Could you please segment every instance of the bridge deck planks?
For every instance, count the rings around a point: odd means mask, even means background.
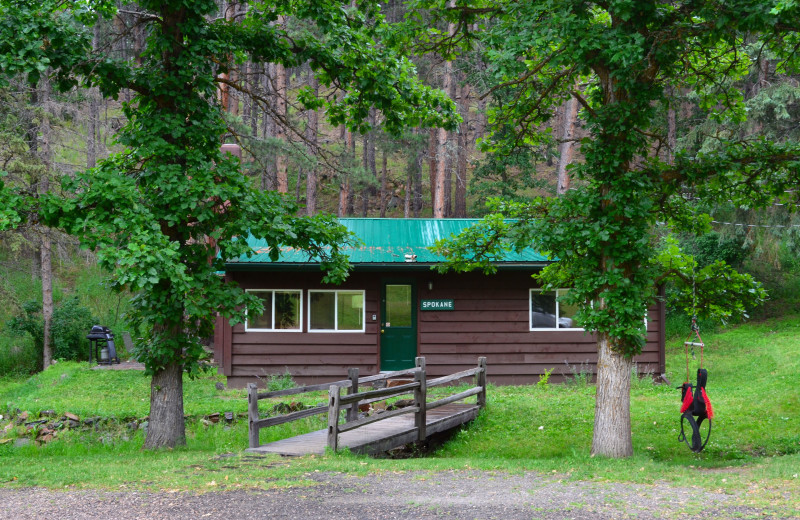
[[[356,453],[378,453],[417,441],[417,430],[414,424],[414,414],[407,414],[376,422],[354,430],[339,434],[339,448],[347,448]],[[252,453],[272,453],[297,456],[315,454],[324,454],[327,446],[327,430],[320,430],[306,434],[278,441],[245,450]],[[480,410],[476,404],[450,404],[427,411],[426,432],[428,436],[454,428],[475,418]]]

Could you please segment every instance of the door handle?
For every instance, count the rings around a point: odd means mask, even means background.
[[[384,329],[381,329],[381,330],[382,335],[385,331]]]

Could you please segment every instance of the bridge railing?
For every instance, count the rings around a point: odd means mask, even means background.
[[[400,415],[411,413],[415,414],[415,426],[418,434],[417,439],[421,441],[426,439],[427,411],[442,406],[477,395],[477,405],[482,408],[486,403],[486,357],[481,357],[476,368],[427,381],[425,357],[417,357],[415,369],[410,369],[414,377],[413,382],[383,389],[364,392],[353,392],[342,397],[341,386],[331,385],[329,391],[328,447],[334,451],[338,450],[338,438],[339,434]],[[352,409],[366,403],[412,393],[414,397],[411,404],[392,410],[353,420],[348,419],[344,424],[339,424],[341,409],[348,406]],[[465,391],[428,403],[427,399],[428,389],[434,386],[444,385],[471,376],[475,376],[475,386]]]
[[[477,406],[484,407],[486,403],[486,357],[479,358],[478,367],[428,381],[426,377],[425,357],[418,357],[412,369],[384,373],[358,378],[358,368],[348,369],[348,379],[275,391],[259,392],[255,384],[248,384],[249,447],[255,448],[260,445],[259,435],[260,429],[281,424],[328,412],[328,446],[334,451],[338,449],[338,437],[340,433],[353,430],[369,424],[400,415],[414,413],[419,440],[425,440],[426,411],[477,395]],[[274,398],[325,390],[329,391],[329,400],[327,404],[263,419],[259,415],[258,400]],[[359,419],[359,406],[411,393],[414,395],[412,404]],[[475,387],[427,404],[427,388],[448,384],[470,376],[475,376]],[[358,391],[362,387],[369,386],[374,388],[384,380],[413,376],[412,382],[393,386],[365,391]],[[346,411],[344,424],[339,424],[342,410]]]

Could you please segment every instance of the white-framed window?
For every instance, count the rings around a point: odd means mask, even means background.
[[[301,290],[273,289],[247,289],[246,291],[260,298],[264,308],[263,314],[248,313],[245,323],[245,331],[277,331],[302,332],[302,315],[303,303]]]
[[[582,330],[574,319],[578,309],[577,305],[566,304],[558,301],[559,297],[564,296],[570,289],[545,290],[539,289],[531,289],[529,299],[529,320],[530,330]]]
[[[361,290],[309,290],[308,315],[308,332],[365,332],[365,292]]]

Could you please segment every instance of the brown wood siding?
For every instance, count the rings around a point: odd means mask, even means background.
[[[426,359],[429,374],[434,377],[474,367],[479,356],[487,356],[489,381],[498,384],[522,384],[536,382],[545,371],[553,369],[551,381],[558,382],[578,371],[587,369],[594,374],[597,355],[595,337],[582,331],[558,330],[529,331],[529,289],[536,287],[528,271],[504,271],[488,276],[477,273],[440,275],[429,271],[387,273],[354,272],[342,286],[321,285],[321,273],[231,273],[230,277],[247,289],[303,289],[303,332],[246,332],[242,324],[226,328],[227,338],[222,338],[223,363],[229,363],[224,369],[230,386],[237,387],[272,374],[288,372],[300,383],[332,381],[346,378],[348,367],[358,367],[361,375],[370,375],[380,370],[380,308],[381,280],[387,278],[407,278],[417,280],[417,299],[453,299],[455,311],[419,311],[419,301],[416,305],[418,320],[418,353]],[[308,289],[352,289],[365,291],[366,325],[364,333],[323,333],[307,332]],[[662,373],[663,369],[663,305],[649,310],[647,342],[643,353],[636,358],[640,372]]]
[[[536,287],[529,274],[522,272],[502,272],[492,276],[485,276],[475,273],[441,277],[435,282],[433,292],[423,288],[421,298],[454,299],[454,311],[427,311],[419,313],[420,355],[425,356],[428,370],[431,376],[436,377],[474,366],[478,356],[486,355],[489,381],[500,384],[519,384],[536,382],[545,371],[552,370],[555,382],[580,370],[596,371],[597,351],[595,335],[573,330],[529,330],[529,289]],[[657,372],[661,362],[660,346],[662,314],[657,307],[648,311],[648,332],[646,345],[641,355],[635,358],[641,372]]]
[[[339,286],[321,284],[321,273],[234,273],[233,278],[245,289],[299,289],[303,291],[302,332],[246,332],[244,324],[238,324],[232,328],[231,375],[228,386],[240,386],[249,382],[263,383],[263,379],[272,374],[282,374],[288,371],[299,382],[317,382],[339,380],[347,377],[348,367],[358,367],[362,375],[375,374],[378,370],[378,321],[371,321],[371,315],[379,313],[379,289],[371,278],[353,272],[346,282]],[[365,290],[365,332],[308,332],[308,290]]]

